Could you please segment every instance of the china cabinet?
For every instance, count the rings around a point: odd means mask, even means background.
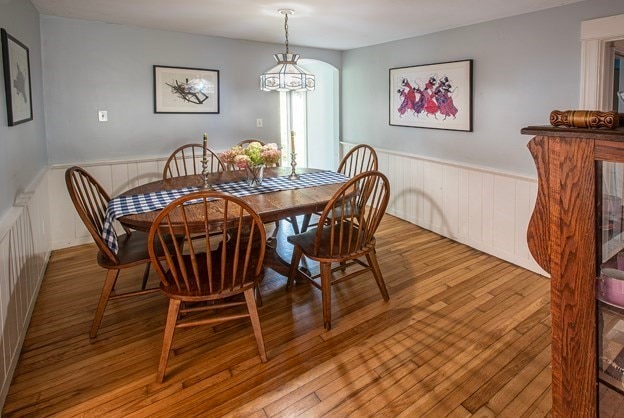
[[[587,417],[595,416],[604,408],[613,408],[613,404],[624,398],[618,391],[624,388],[621,383],[624,372],[624,310],[618,305],[620,294],[624,303],[624,289],[620,292],[624,271],[624,253],[617,257],[624,247],[622,235],[622,208],[624,181],[624,127],[612,130],[544,127],[525,127],[521,133],[535,136],[529,142],[528,147],[537,167],[538,177],[538,195],[527,233],[530,251],[540,266],[551,274],[552,374],[553,416],[562,417],[576,416]]]

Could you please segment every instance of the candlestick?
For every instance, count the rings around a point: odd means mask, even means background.
[[[201,188],[205,190],[211,190],[212,186],[208,179],[209,173],[207,167],[208,167],[207,148],[207,135],[208,134],[204,133],[203,138],[203,146],[202,169],[202,178],[203,182]]]
[[[296,156],[294,144],[295,144],[295,132],[291,130],[291,166],[292,170],[290,175],[288,178],[291,180],[297,180],[300,178],[299,177],[296,173]]]

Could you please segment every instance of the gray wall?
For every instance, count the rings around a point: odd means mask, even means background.
[[[75,162],[166,155],[179,145],[190,141],[199,142],[204,131],[209,134],[209,146],[220,150],[251,137],[279,142],[279,95],[274,92],[260,92],[258,75],[274,65],[273,53],[283,52],[284,46],[271,44],[162,31],[119,25],[46,16],[41,16],[48,149],[50,163]],[[153,114],[153,64],[214,69],[220,70],[221,114]],[[341,54],[337,51],[292,47],[291,50],[306,58],[320,59],[340,68]],[[97,110],[107,110],[109,122],[97,122]],[[256,117],[264,120],[264,128],[256,128]]]
[[[39,14],[28,0],[1,0],[0,5],[0,27],[6,29],[8,33],[29,47],[30,55],[33,108],[34,120],[12,127],[8,127],[5,96],[4,77],[0,75],[0,142],[0,219],[13,204],[16,194],[27,187],[35,177],[47,164],[44,122],[41,59],[41,47],[39,23]]]
[[[529,137],[520,135],[520,128],[534,124],[547,124],[550,110],[578,109],[580,85],[580,25],[583,20],[624,13],[624,0],[590,0],[581,3],[404,40],[348,51],[343,54],[342,71],[342,140],[367,143],[380,147],[447,160],[452,160],[524,174],[534,175],[535,169],[526,147]],[[466,59],[474,59],[474,132],[470,133],[394,126],[388,126],[388,68]]]

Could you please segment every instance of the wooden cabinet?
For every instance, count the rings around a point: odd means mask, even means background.
[[[527,127],[522,130],[523,134],[535,135],[527,145],[536,163],[538,175],[538,194],[535,207],[529,225],[527,237],[530,250],[536,260],[551,276],[552,354],[552,381],[553,417],[591,417],[597,415],[596,309],[595,279],[599,270],[598,258],[601,251],[601,242],[598,228],[601,199],[596,198],[600,193],[602,178],[602,161],[624,162],[624,129],[610,130],[596,130],[544,127]]]

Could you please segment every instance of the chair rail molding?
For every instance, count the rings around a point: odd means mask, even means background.
[[[610,110],[610,92],[613,88],[613,76],[610,65],[614,58],[614,49],[607,46],[608,42],[624,38],[624,14],[585,21],[581,22],[581,74],[580,101],[579,105],[581,109],[598,110]]]

